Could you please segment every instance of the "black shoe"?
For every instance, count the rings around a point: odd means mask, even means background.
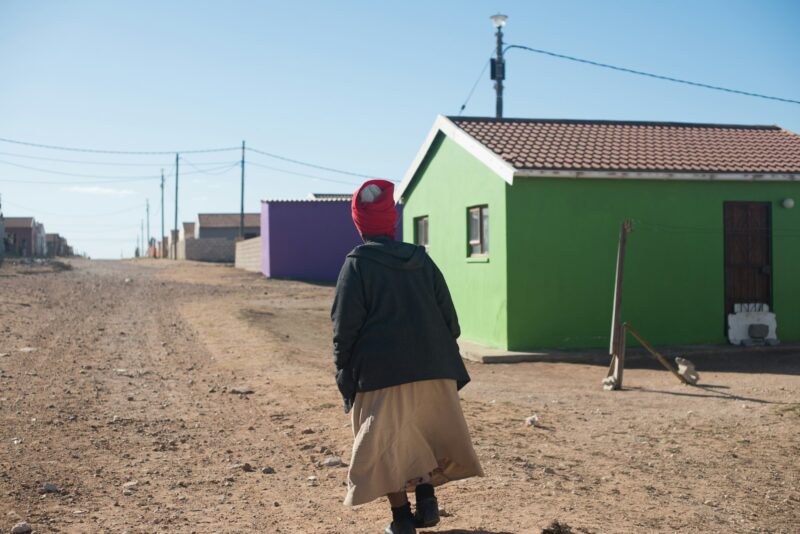
[[[393,521],[388,525],[384,531],[384,534],[416,534],[416,529],[413,522],[411,518],[406,519],[408,520],[397,521]]]
[[[433,527],[439,523],[440,519],[438,507],[438,502],[436,497],[428,497],[417,502],[416,510],[414,516],[414,525],[419,528]]]

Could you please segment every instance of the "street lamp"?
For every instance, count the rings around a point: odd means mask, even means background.
[[[490,17],[495,28],[500,28],[504,26],[508,17],[505,15],[501,14],[497,14]]]
[[[503,81],[505,78],[505,65],[503,55],[503,43],[502,39],[503,35],[502,30],[506,23],[508,16],[499,13],[490,17],[493,25],[497,29],[496,36],[497,41],[496,50],[496,58],[491,58],[491,79],[495,81],[496,99],[496,118],[502,118],[503,112]]]

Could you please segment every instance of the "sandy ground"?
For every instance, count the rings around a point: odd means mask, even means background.
[[[328,311],[332,287],[266,279],[225,266],[150,261],[112,262],[75,260],[72,270],[4,265],[0,270],[0,532],[8,532],[17,521],[27,520],[36,532],[271,532],[332,533],[381,532],[389,516],[385,501],[352,509],[342,506],[347,467],[325,467],[321,462],[333,454],[349,460],[352,433],[333,382]],[[665,371],[648,364],[625,370],[626,391],[603,392],[604,367],[579,363],[467,364],[474,381],[462,391],[464,410],[487,477],[451,483],[438,490],[443,518],[435,532],[496,534],[537,532],[556,519],[582,533],[635,532],[800,532],[800,353],[706,357],[697,362],[704,388],[685,387]],[[536,413],[539,427],[526,427],[523,420]],[[54,484],[56,492],[42,492],[45,484]]]

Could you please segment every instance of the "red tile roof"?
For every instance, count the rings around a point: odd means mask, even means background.
[[[800,173],[800,135],[775,126],[751,126],[681,123],[537,119],[508,119],[448,117],[453,123],[519,170],[540,169],[651,172],[656,171],[718,173]]]
[[[240,223],[240,213],[220,213],[218,214],[198,214],[199,226],[209,228],[238,228]],[[260,227],[260,213],[244,213],[244,227]]]

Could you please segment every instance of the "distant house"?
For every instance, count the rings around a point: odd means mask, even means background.
[[[38,257],[42,257],[46,256],[47,250],[46,238],[46,234],[45,229],[43,224],[35,221],[34,242],[34,255]]]
[[[68,244],[67,240],[64,237],[57,233],[48,233],[46,236],[46,255],[49,257],[66,257],[72,255],[71,248]]]
[[[628,238],[622,315],[653,343],[666,345],[720,343],[731,337],[732,317],[746,312],[777,320],[777,335],[783,341],[800,341],[800,210],[793,207],[800,196],[800,136],[779,127],[656,122],[438,117],[396,193],[403,205],[407,240],[424,245],[445,275],[458,311],[463,338],[507,350],[608,347],[618,238],[622,221],[633,220],[633,232]]]
[[[2,264],[3,259],[5,255],[5,244],[6,240],[5,227],[5,220],[2,211],[2,207],[0,204],[0,264]]]
[[[179,238],[180,230],[172,229],[167,237],[166,243],[167,249],[167,257],[171,259],[186,259],[184,258],[180,258],[180,256],[176,258],[175,253],[179,246],[181,240]]]
[[[240,213],[206,213],[198,215],[198,219],[194,234],[197,239],[214,238],[223,238],[234,240],[239,239],[240,221]],[[257,213],[244,213],[244,239],[248,239],[260,235],[261,230],[260,225],[260,215]]]
[[[12,256],[27,257],[44,256],[46,248],[45,237],[43,234],[43,225],[37,223],[33,217],[5,217],[6,256]]]
[[[178,259],[200,261],[233,263],[235,259],[236,242],[240,240],[240,214],[225,213],[211,214],[198,214],[197,223],[184,222],[182,231],[184,238],[178,241]],[[244,239],[260,236],[260,219],[259,214],[244,214]]]
[[[46,233],[46,255],[49,257],[61,256],[61,239],[58,233]]]
[[[182,239],[195,239],[195,222],[183,222],[183,234]]]
[[[350,195],[334,194],[312,194],[308,200],[263,200],[261,218],[261,272],[267,277],[330,282],[335,281],[347,254],[362,241],[352,221]],[[398,223],[398,240],[401,227]]]

